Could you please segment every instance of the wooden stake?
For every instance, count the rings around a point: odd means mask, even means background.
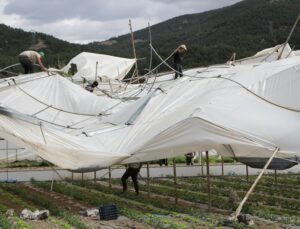
[[[203,178],[204,176],[204,172],[203,159],[203,152],[201,152],[201,172]]]
[[[275,185],[277,185],[277,170],[275,168],[274,172],[275,178]]]
[[[147,186],[148,198],[150,195],[150,173],[149,162],[147,162]]]
[[[96,171],[94,171],[94,182],[96,185],[96,180],[97,176]]]
[[[132,44],[134,57],[136,61],[135,64],[137,77],[139,76],[138,67],[136,52],[134,38],[134,34],[132,28],[131,20],[129,18],[129,24],[131,35]]]
[[[211,209],[211,189],[210,178],[209,163],[209,155],[207,150],[206,153],[206,160],[207,176],[207,181],[208,197],[208,210],[210,213]]]
[[[224,160],[223,156],[221,156],[222,164],[222,177],[224,177]]]
[[[175,204],[179,203],[178,202],[178,198],[177,187],[177,179],[176,164],[176,158],[173,158],[173,170],[174,180],[175,194]]]
[[[111,167],[109,167],[109,190],[113,189],[112,188],[112,184],[111,179],[112,178],[111,173]]]
[[[248,183],[249,181],[249,172],[248,165],[246,165],[246,179]]]
[[[279,148],[276,148],[274,152],[267,162],[262,170],[249,190],[240,204],[236,210],[234,217],[234,220],[237,220],[238,215],[239,216],[243,206],[247,200],[250,195],[253,191],[259,181],[272,161],[274,157],[275,157],[279,150]]]

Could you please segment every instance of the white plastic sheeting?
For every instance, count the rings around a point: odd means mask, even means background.
[[[95,123],[86,126],[81,130],[85,133],[80,135],[63,131],[54,126],[34,119],[30,119],[21,113],[18,118],[16,112],[8,113],[2,111],[0,117],[0,135],[6,139],[35,152],[45,159],[63,168],[74,170],[90,170],[109,166],[116,163],[126,163],[159,159],[174,156],[193,151],[205,151],[213,148],[220,154],[238,157],[269,157],[276,147],[280,148],[279,157],[292,157],[299,156],[300,148],[299,134],[300,124],[300,56],[267,63],[257,63],[234,66],[224,65],[210,68],[207,72],[203,68],[195,69],[184,72],[186,76],[176,80],[163,83],[146,96]]]
[[[70,68],[72,63],[76,64],[78,72],[71,78],[75,81],[83,81],[83,77],[84,78],[89,81],[99,80],[99,77],[101,77],[102,81],[106,81],[110,79],[113,80],[122,80],[128,73],[131,69],[135,63],[136,59],[131,59],[112,56],[101,54],[83,52],[71,59],[69,63],[63,69],[63,71],[68,72]]]

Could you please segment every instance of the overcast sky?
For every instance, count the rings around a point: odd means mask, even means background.
[[[84,43],[95,41],[100,41],[129,32],[128,19],[131,18],[134,30],[140,29],[146,27],[148,23],[154,24],[179,15],[192,13],[196,13],[218,8],[233,4],[241,0],[0,0],[0,22],[14,27],[21,28],[27,31],[33,30],[46,33],[71,42]]]

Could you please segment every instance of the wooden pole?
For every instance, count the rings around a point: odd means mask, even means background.
[[[111,173],[111,167],[109,167],[109,190],[113,189],[112,188],[112,184],[111,179],[112,178]]]
[[[249,169],[247,164],[246,166],[246,179],[248,183],[249,181]]]
[[[238,215],[239,216],[243,206],[247,200],[250,195],[253,191],[259,181],[272,161],[274,157],[275,157],[279,150],[279,148],[276,148],[274,152],[267,162],[262,170],[249,190],[242,201],[241,202],[236,210],[234,217],[234,220],[237,220]]]
[[[96,184],[96,180],[97,176],[96,171],[94,171],[94,184]]]
[[[138,67],[137,58],[134,39],[134,34],[132,28],[131,20],[129,18],[129,24],[131,35],[132,44],[134,57],[136,61],[135,64],[137,77],[139,76]]]
[[[148,198],[150,195],[150,173],[149,162],[147,162],[147,186]]]
[[[291,30],[289,35],[283,46],[281,51],[277,59],[277,60],[281,59],[283,52],[291,37],[294,32],[295,29],[300,19],[300,14],[299,14],[292,28],[292,30]]]
[[[173,168],[174,180],[175,194],[175,204],[179,203],[178,202],[177,187],[177,178],[176,163],[176,158],[173,158]]]
[[[203,178],[204,176],[204,172],[203,159],[203,152],[201,152],[201,172]]]
[[[209,155],[207,150],[206,153],[206,160],[207,176],[207,182],[208,198],[208,210],[210,213],[211,209],[211,189],[210,178],[209,163]]]
[[[222,177],[224,177],[224,160],[223,156],[221,156],[222,164]]]
[[[275,180],[275,185],[277,185],[277,169],[274,170]]]

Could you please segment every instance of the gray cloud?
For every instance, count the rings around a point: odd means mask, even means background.
[[[133,19],[133,23],[134,29],[144,28],[149,20],[153,24],[179,15],[191,13],[201,12],[233,4],[241,0],[144,0],[128,0],[124,1],[118,0],[90,0],[86,1],[78,0],[53,0],[49,1],[41,0],[0,0],[0,20],[7,24],[27,30],[34,30],[48,33],[63,39],[74,42],[87,42],[95,40],[104,40],[116,35],[120,35],[128,32],[128,18]]]

